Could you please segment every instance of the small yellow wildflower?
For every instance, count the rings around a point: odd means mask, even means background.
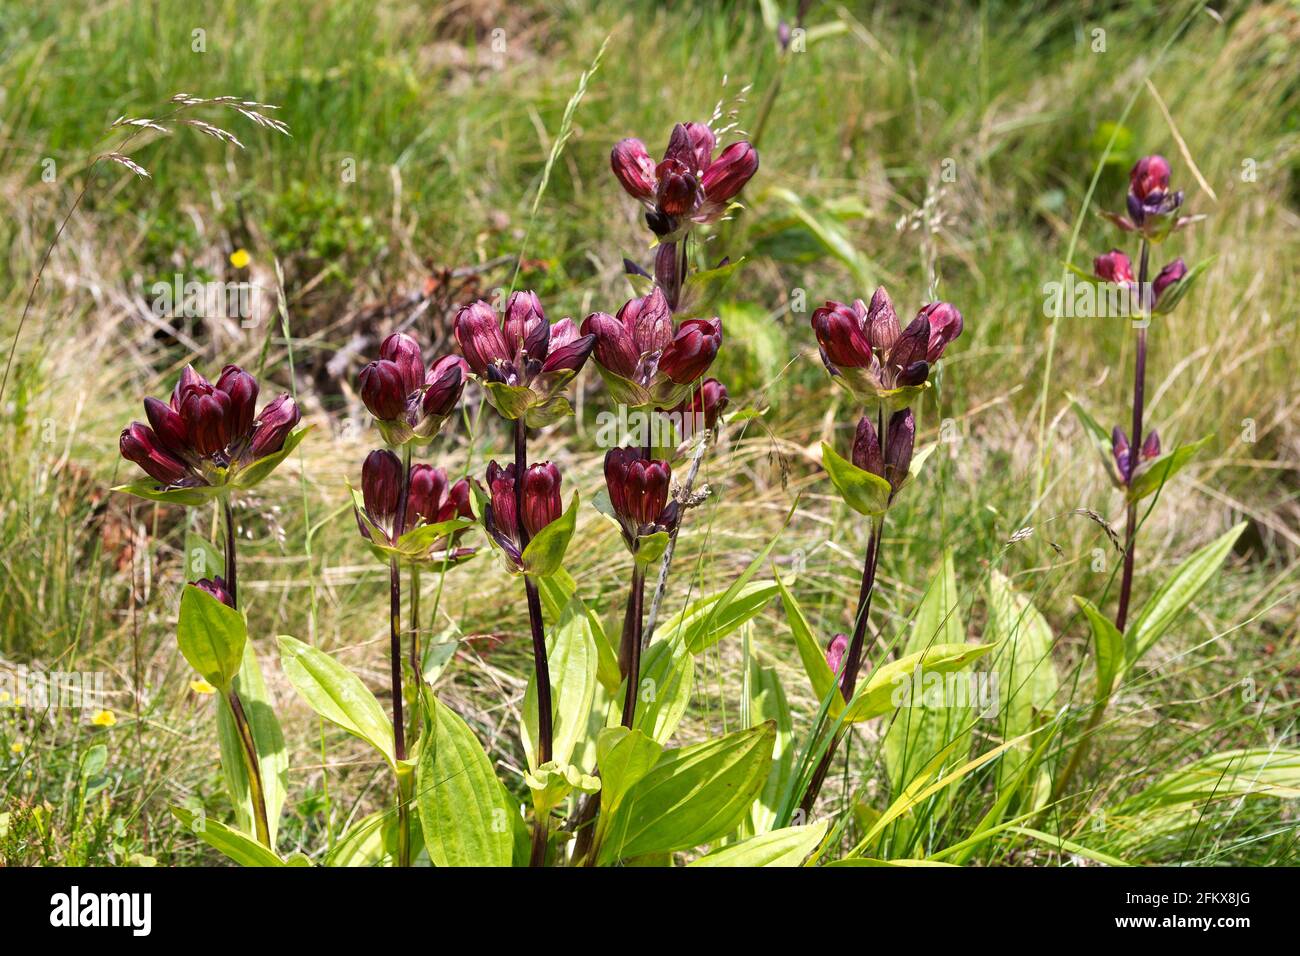
[[[23,743],[19,741],[16,741],[10,745],[10,751],[17,755],[22,754],[25,748]]]
[[[11,700],[11,695],[6,691],[0,691],[0,705],[6,704]]]
[[[215,688],[208,682],[201,678],[190,680],[189,684],[190,688],[194,693],[206,695],[215,693]]]
[[[114,713],[109,710],[102,710],[95,714],[91,721],[93,725],[104,727],[110,727],[116,724],[117,721]]]
[[[251,255],[244,248],[240,248],[233,251],[230,256],[230,262],[233,267],[237,269],[244,269],[251,263]]]

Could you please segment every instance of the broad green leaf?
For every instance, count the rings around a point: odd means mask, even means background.
[[[314,426],[309,425],[287,436],[280,451],[256,460],[232,472],[230,484],[234,487],[245,490],[253,488],[271,474],[298,446]]]
[[[161,488],[153,478],[145,478],[132,483],[113,487],[111,491],[129,494],[144,499],[169,504],[174,504],[189,507],[203,507],[223,493],[224,487],[212,485],[189,488]]]
[[[248,628],[241,614],[194,585],[186,585],[181,598],[177,633],[179,648],[189,665],[222,693],[227,693],[242,663]]]
[[[670,538],[668,531],[660,531],[655,533],[638,538],[635,559],[639,564],[648,565],[659,562],[666,551]]]
[[[750,725],[757,726],[771,721],[776,729],[771,768],[764,786],[751,811],[752,833],[759,834],[771,831],[778,814],[785,782],[792,770],[794,754],[792,743],[793,732],[790,709],[775,668],[761,667],[755,657],[750,657],[748,684]]]
[[[1125,669],[1125,652],[1123,636],[1111,621],[1100,612],[1092,602],[1082,596],[1074,595],[1074,602],[1084,612],[1092,631],[1096,674],[1095,702],[1101,703],[1109,699],[1113,691],[1115,681]]]
[[[610,816],[616,811],[631,788],[654,768],[664,750],[660,744],[640,731],[619,726],[603,729],[597,737],[597,754],[602,780],[601,803],[601,822],[607,822]]]
[[[547,637],[547,657],[551,682],[553,729],[552,758],[559,765],[569,764],[576,745],[585,731],[597,681],[597,653],[583,609],[577,599],[571,599]],[[538,734],[538,711],[536,676],[535,671],[530,677],[524,700],[522,736],[530,770],[535,771]]]
[[[258,756],[271,845],[276,846],[279,821],[287,792],[288,752],[279,721],[273,709],[253,645],[250,640],[245,646],[243,661],[234,683],[250,726]],[[246,832],[255,832],[253,803],[243,749],[228,701],[223,698],[217,709],[218,735],[223,773],[240,828]]]
[[[979,690],[968,680],[953,683],[951,689],[965,692],[955,700],[945,691],[939,700],[927,700],[926,687],[913,687],[913,692],[890,724],[881,749],[891,784],[891,792],[897,793],[909,784],[917,772],[937,754],[955,741],[962,741],[952,751],[952,759],[963,762],[968,755],[971,728],[979,710]],[[941,565],[928,587],[917,610],[910,634],[902,651],[904,655],[922,653],[936,645],[961,646],[966,638],[960,612],[953,553],[946,549]],[[936,815],[946,809],[949,794],[945,793]]]
[[[821,842],[829,825],[828,819],[807,825],[788,827],[757,835],[738,843],[715,850],[687,865],[693,867],[798,867]]]
[[[538,580],[539,593],[547,616],[552,623],[558,622],[570,602],[575,602],[586,619],[589,634],[595,646],[598,656],[597,676],[604,688],[611,693],[617,692],[622,680],[617,657],[598,614],[591,610],[576,593],[576,584],[571,576],[561,567],[554,575]]]
[[[527,425],[532,428],[544,428],[554,424],[574,413],[567,399],[561,396],[556,396],[546,401],[532,406],[525,413],[524,418]]]
[[[1127,501],[1136,502],[1156,492],[1188,463],[1214,436],[1210,435],[1188,445],[1183,445],[1157,458],[1135,475],[1127,492]]]
[[[1153,807],[1169,807],[1194,804],[1213,799],[1221,800],[1262,796],[1291,800],[1300,799],[1300,750],[1281,748],[1256,748],[1225,751],[1198,759],[1178,769],[1163,774],[1157,781],[1119,805],[1115,811],[1121,815]]]
[[[537,398],[536,394],[526,386],[512,386],[502,382],[483,382],[489,403],[504,419],[515,420],[526,414]]]
[[[351,734],[371,744],[386,760],[393,769],[397,771],[392,727],[378,701],[361,680],[326,653],[283,634],[279,639],[282,667],[287,678],[301,697],[322,717]]]
[[[962,644],[934,645],[925,651],[909,654],[875,670],[867,681],[861,685],[848,705],[845,722],[860,722],[874,718],[908,705],[909,697],[924,693],[933,683],[928,678],[942,676],[966,669],[968,664],[994,649],[994,644]],[[968,685],[967,680],[953,683],[954,688]]]
[[[747,581],[738,587],[734,584],[727,591],[706,596],[692,602],[657,628],[655,633],[689,648],[692,653],[700,653],[735,631],[743,624],[760,614],[779,591],[773,581]]]
[[[849,857],[826,864],[830,867],[951,867],[955,865],[944,862],[924,859],[897,858],[888,860],[873,858]]]
[[[891,485],[886,479],[860,468],[838,455],[829,443],[822,442],[822,465],[843,501],[852,509],[865,516],[876,517],[885,513],[888,509],[892,492]]]
[[[601,862],[688,849],[726,837],[740,824],[767,777],[775,736],[775,726],[768,724],[705,741],[704,743],[665,752],[653,770],[636,783],[624,799],[611,824],[610,834],[600,848]]]
[[[355,822],[339,839],[325,861],[325,867],[375,867],[384,864],[390,855],[389,845],[385,838],[385,827],[396,818],[396,814],[387,810],[381,810],[372,813]]]
[[[536,578],[552,575],[561,568],[563,558],[574,532],[580,497],[579,493],[575,492],[568,509],[560,516],[541,529],[523,551],[522,561],[527,573]]]
[[[221,551],[206,538],[187,529],[185,537],[185,577],[190,580],[194,580],[224,576],[224,557]]]
[[[173,805],[170,810],[180,823],[208,844],[242,866],[265,867],[281,867],[285,864],[274,852],[263,846],[251,837],[206,816],[199,817],[190,810]]]
[[[1061,851],[1083,857],[1108,866],[1125,867],[1131,865],[1118,858],[1048,833],[1031,828],[1016,826],[1008,828],[1011,832],[1030,837],[1048,846]]]
[[[683,716],[689,703],[693,687],[693,656],[678,642],[660,640],[652,643],[642,656],[633,727],[640,730],[662,745],[669,740]],[[626,684],[621,684],[611,703],[606,722],[608,727],[620,724]]]
[[[844,701],[835,677],[827,662],[824,650],[814,634],[805,614],[792,593],[776,575],[775,580],[780,594],[787,621],[803,666],[818,700],[825,700],[829,694],[834,693],[828,712],[830,719],[837,720],[844,707]]]
[[[1135,664],[1167,630],[1207,583],[1216,575],[1247,523],[1242,522],[1191,555],[1165,582],[1145,604],[1137,619],[1130,624],[1125,636],[1129,654],[1128,666]]]
[[[1016,592],[1007,578],[996,570],[991,573],[989,584],[988,622],[985,636],[1000,646],[995,662],[999,703],[999,728],[1004,739],[1020,738],[1046,720],[1053,707],[1059,684],[1051,655],[1054,639],[1050,626],[1028,598]],[[998,766],[999,791],[1031,753],[1027,746],[1008,755]]]
[[[478,740],[463,720],[430,693],[426,692],[426,709],[432,716],[436,745],[424,749],[416,774],[416,803],[429,857],[438,866],[511,866],[513,851],[513,827],[511,813],[489,759]]]

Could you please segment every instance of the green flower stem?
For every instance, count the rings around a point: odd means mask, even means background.
[[[259,758],[251,727],[238,692],[232,684],[227,693],[227,700],[241,744],[252,800],[255,829],[258,841],[269,848],[271,847],[269,824]],[[229,494],[222,495],[222,510],[224,522],[225,582],[235,608],[239,609],[237,582],[237,559],[234,516]]]

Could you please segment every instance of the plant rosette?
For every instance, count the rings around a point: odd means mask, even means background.
[[[573,765],[550,761],[524,775],[524,782],[529,787],[535,811],[540,814],[546,813],[558,806],[574,791],[591,795],[601,789],[600,778],[583,772]]]

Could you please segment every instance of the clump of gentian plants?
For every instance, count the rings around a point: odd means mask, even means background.
[[[843,836],[848,814],[834,828],[814,814],[829,768],[852,724],[893,713],[896,681],[915,672],[952,673],[1007,642],[967,644],[956,614],[951,554],[922,599],[914,642],[864,681],[871,609],[889,513],[935,448],[917,445],[916,407],[932,387],[935,367],[965,327],[961,311],[947,302],[929,302],[904,326],[883,286],[866,302],[828,302],[810,317],[825,369],[861,410],[847,459],[824,442],[821,464],[844,504],[867,519],[867,540],[851,629],[821,644],[785,581],[758,577],[776,539],[724,591],[695,599],[655,627],[676,540],[687,514],[707,497],[693,486],[709,437],[722,427],[730,396],[723,384],[706,376],[724,342],[719,318],[687,312],[739,262],[697,271],[688,244],[695,229],[723,218],[758,167],[757,151],[742,141],[720,151],[706,124],[677,124],[659,164],[632,138],[614,147],[611,166],[623,189],[644,204],[656,251],[653,274],[629,264],[629,278],[651,285],[616,311],[551,323],[533,291],[511,293],[500,316],[483,300],[461,308],[452,323],[459,352],[425,365],[419,344],[405,333],[390,334],[358,378],[359,392],[386,446],[368,452],[352,502],[361,539],[389,572],[390,716],[360,679],[327,653],[288,636],[279,637],[281,667],[296,690],[322,717],[374,747],[394,773],[394,807],[354,822],[323,861],[331,865],[601,865],[667,862],[673,853],[711,846],[698,865],[792,865],[819,858]],[[212,384],[187,367],[169,403],[146,399],[147,426],[136,422],[122,432],[121,451],[150,477],[121,489],[152,501],[221,509],[225,559],[183,592],[177,642],[187,661],[223,695],[218,727],[222,759],[238,818],[234,827],[175,810],[206,841],[240,863],[274,866],[307,862],[300,854],[285,860],[274,845],[286,774],[284,746],[250,642],[238,594],[233,497],[263,480],[302,440],[297,405],[285,394],[255,413],[258,383],[232,365]],[[419,606],[421,572],[445,573],[484,550],[465,543],[480,528],[505,570],[522,581],[534,661],[519,727],[531,813],[517,801],[469,726],[437,697],[426,674]],[[1241,527],[1193,555],[1130,624],[1138,501],[1156,492],[1205,440],[1162,455],[1154,429],[1143,435],[1146,322],[1139,323],[1132,429],[1108,435],[1078,408],[1126,499],[1127,527],[1120,599],[1114,623],[1081,597],[1096,642],[1098,685],[1090,731],[1124,671],[1158,638],[1220,565]],[[613,638],[563,566],[582,502],[554,462],[529,462],[529,430],[557,425],[573,412],[566,393],[590,358],[611,401],[635,412],[644,429],[604,455],[604,487],[592,496],[631,558],[621,633]],[[799,758],[773,758],[784,695],[774,671],[754,665],[746,676],[750,702],[748,725],[694,745],[668,747],[693,692],[694,659],[754,618],[778,595],[820,708]],[[1112,219],[1141,238],[1139,275],[1118,249],[1096,260],[1100,277],[1136,286],[1141,320],[1167,315],[1199,272],[1171,262],[1147,289],[1149,249],[1183,223],[1164,159],[1149,156],[1134,168],[1127,214]],[[451,421],[471,379],[513,436],[510,455],[452,483],[443,467],[413,459]],[[947,759],[964,760],[969,729],[947,742],[848,854],[861,859],[886,827],[928,794],[1040,732],[1034,725],[921,792]],[[1035,619],[1038,612],[995,579],[990,610],[994,634],[1009,633],[1007,608]],[[1059,797],[1084,753],[1087,734],[1054,784]],[[408,573],[407,628],[402,627],[403,570]],[[669,440],[653,427],[658,416],[674,423]],[[923,616],[946,641],[938,643],[918,623]],[[646,583],[657,566],[657,584],[647,609]],[[1022,777],[1035,765],[1017,757]]]

